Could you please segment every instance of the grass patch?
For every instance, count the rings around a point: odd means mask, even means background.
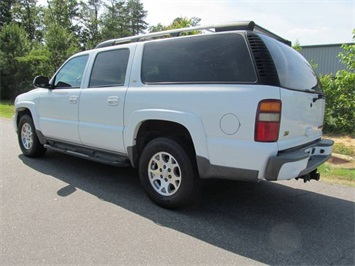
[[[354,148],[350,146],[350,147],[345,145],[342,143],[335,143],[334,147],[333,148],[333,152],[335,153],[351,156],[355,156],[355,150]]]
[[[355,173],[354,169],[347,169],[339,167],[335,167],[329,164],[330,163],[325,163],[318,167],[318,170],[321,174],[321,180],[323,180],[331,183],[338,184],[346,185],[355,187]]]
[[[0,104],[0,117],[8,118],[12,118],[12,117],[14,114],[14,106],[12,102],[8,101],[1,101]]]

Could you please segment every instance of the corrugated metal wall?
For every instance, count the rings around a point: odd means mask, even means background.
[[[318,64],[318,67],[315,69],[318,74],[326,75],[327,74],[335,75],[338,70],[346,69],[346,65],[342,64],[338,56],[340,52],[343,52],[343,49],[341,48],[341,44],[333,44],[329,45],[320,45],[302,46],[302,50],[300,52],[307,60],[313,64]]]

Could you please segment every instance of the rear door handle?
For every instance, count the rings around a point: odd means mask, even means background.
[[[119,97],[117,96],[110,96],[107,98],[107,102],[109,106],[117,106],[119,102]]]

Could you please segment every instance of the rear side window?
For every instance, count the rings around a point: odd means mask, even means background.
[[[98,53],[95,60],[89,83],[89,87],[105,87],[122,86],[124,85],[127,67],[129,56],[129,49],[117,49]]]
[[[212,34],[207,35],[178,38],[152,42],[145,44],[143,56],[141,78],[144,83],[245,83],[256,83],[256,75],[246,43],[242,35],[236,34]]]
[[[317,76],[308,62],[302,55],[290,47],[276,40],[263,35],[260,36],[266,45],[271,54],[271,55],[276,66],[281,86],[285,88],[302,91],[308,91],[321,92]]]

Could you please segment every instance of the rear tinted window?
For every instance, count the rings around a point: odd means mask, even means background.
[[[273,60],[276,66],[281,86],[287,88],[295,90],[306,91],[314,91],[321,92],[317,76],[308,62],[302,55],[290,47],[278,41],[273,39],[266,36],[260,35],[263,40],[268,48],[273,58]]]
[[[127,67],[129,55],[129,49],[117,49],[98,53],[95,60],[89,83],[89,87],[101,87],[122,86],[124,85]]]
[[[141,78],[144,83],[252,83],[256,82],[256,76],[252,61],[243,36],[236,34],[212,34],[207,35],[179,38],[152,42],[145,44],[143,57]]]

